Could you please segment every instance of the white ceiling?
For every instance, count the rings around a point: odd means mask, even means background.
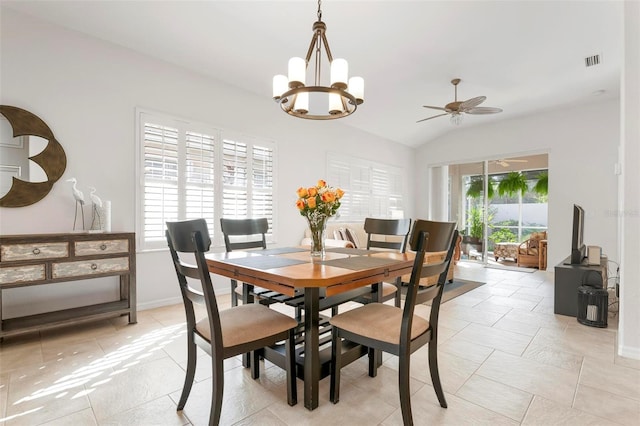
[[[462,126],[467,127],[504,120],[548,109],[558,109],[618,96],[623,55],[622,18],[623,3],[618,1],[350,1],[326,0],[322,3],[323,20],[327,25],[327,37],[334,57],[344,57],[349,61],[350,75],[362,75],[365,80],[365,101],[352,116],[342,119],[343,123],[409,146],[418,146],[455,129],[446,116],[416,124],[419,119],[435,115],[439,111],[424,109],[422,105],[442,106],[453,100],[452,78],[462,78],[458,93],[460,101],[482,95],[488,98],[482,106],[501,107],[504,113],[480,116],[466,115]],[[286,74],[287,62],[291,56],[305,56],[312,36],[311,26],[316,19],[317,2],[310,1],[60,1],[1,0],[4,6],[196,71],[269,98],[273,74]],[[584,57],[600,53],[602,64],[591,68],[585,68]]]

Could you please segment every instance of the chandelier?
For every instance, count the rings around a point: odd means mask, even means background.
[[[319,0],[317,14],[318,19],[313,25],[313,36],[305,59],[298,57],[291,58],[288,63],[288,76],[282,75],[276,75],[273,79],[273,98],[287,114],[297,117],[316,120],[325,120],[341,118],[352,114],[363,101],[364,97],[364,81],[362,77],[354,77],[348,78],[348,64],[346,60],[339,58],[333,59],[325,33],[326,26],[322,19],[321,0]],[[321,77],[322,53],[323,47],[330,64],[330,86],[324,86],[320,84]],[[315,61],[313,85],[306,86],[306,72],[313,54]]]

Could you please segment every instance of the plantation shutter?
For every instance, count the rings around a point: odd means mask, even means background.
[[[214,174],[215,170],[214,165],[215,140],[213,136],[204,134],[187,131],[186,133],[185,192],[185,212],[184,217],[187,219],[205,218],[211,234],[216,230],[214,224]]]
[[[344,222],[353,221],[362,221],[365,217],[388,218],[404,218],[403,193],[404,173],[402,169],[361,159],[345,156],[341,154],[329,153],[327,157],[327,180],[332,186],[342,188],[345,192],[339,212],[339,220]]]
[[[274,167],[275,145],[269,142],[245,137],[236,137],[214,128],[162,115],[139,111],[137,124],[138,130],[138,217],[136,227],[140,250],[166,248],[165,231],[167,221],[203,218],[207,221],[210,236],[214,245],[223,246],[219,222],[221,217],[236,219],[245,218],[266,217],[270,225],[267,242],[275,242],[273,226],[274,206]]]
[[[144,169],[143,175],[144,183],[144,200],[142,232],[144,241],[151,243],[165,241],[165,221],[177,221],[179,212],[178,189],[178,129],[170,127],[145,122],[143,128]]]
[[[247,144],[225,139],[223,141],[223,198],[222,217],[227,218],[248,218],[247,163]]]
[[[273,224],[273,202],[274,166],[273,149],[263,146],[253,145],[252,150],[252,217],[266,217],[269,222],[269,234],[272,234]]]
[[[253,218],[266,217],[269,223],[269,235],[272,235],[273,223],[273,196],[274,174],[274,152],[273,148],[238,140],[240,138],[224,138],[223,143],[223,196],[222,217],[229,218]]]

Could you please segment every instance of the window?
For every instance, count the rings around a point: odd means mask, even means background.
[[[339,221],[362,221],[365,217],[388,218],[404,218],[404,207],[403,200],[405,173],[401,168],[395,167],[330,152],[327,157],[327,182],[332,186],[342,188],[345,192],[339,211]]]
[[[267,237],[269,242],[273,242],[274,156],[275,147],[273,143],[230,133],[216,128],[144,111],[138,111],[137,117],[139,157],[138,166],[138,243],[141,250],[166,247],[165,222],[184,219],[205,218],[214,245],[223,245],[223,240],[218,229],[220,217],[236,218],[267,217],[270,227]]]

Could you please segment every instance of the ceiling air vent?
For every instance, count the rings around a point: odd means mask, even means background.
[[[599,65],[601,61],[601,55],[597,54],[585,58],[585,66],[588,67]]]

